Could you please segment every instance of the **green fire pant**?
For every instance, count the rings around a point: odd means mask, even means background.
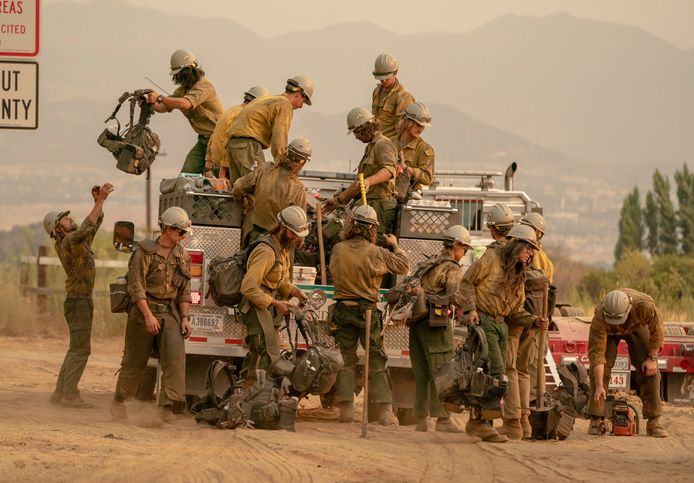
[[[660,396],[660,373],[658,369],[654,376],[647,377],[641,368],[648,355],[648,345],[650,334],[648,327],[644,326],[631,334],[620,336],[608,334],[605,355],[605,363],[603,383],[606,390],[609,386],[610,375],[617,356],[617,346],[622,338],[627,342],[631,363],[636,369],[636,381],[643,406],[643,418],[648,419],[659,418],[662,414],[662,406]],[[590,398],[587,408],[587,414],[595,416],[604,416],[605,412],[604,402],[599,406],[594,402],[595,384],[592,364],[589,372],[590,384]]]
[[[66,354],[58,376],[55,391],[64,397],[70,399],[79,396],[78,384],[86,366],[90,352],[90,342],[93,318],[93,299],[85,297],[86,298],[67,298],[64,302],[64,314],[68,325],[70,337],[69,348]]]
[[[488,347],[489,369],[489,375],[500,378],[505,372],[506,365],[505,361],[506,349],[508,338],[508,326],[503,322],[497,322],[493,319],[480,315],[480,326],[484,331],[487,339]]]
[[[129,314],[126,327],[124,352],[115,392],[115,399],[121,401],[126,400],[135,396],[141,377],[154,346],[158,348],[160,365],[162,372],[162,390],[158,402],[159,406],[172,405],[177,401],[185,401],[185,354],[184,341],[179,322],[172,312],[152,313],[159,320],[160,328],[159,333],[155,336],[147,333],[144,317],[138,307],[134,305]]]
[[[426,319],[411,326],[409,330],[409,343],[410,357],[415,384],[415,395],[413,413],[414,417],[424,417],[428,416],[444,418],[450,417],[448,411],[443,407],[436,390],[434,383],[433,376],[435,369],[452,359],[454,354],[454,340],[451,326],[445,327],[430,327]]]
[[[251,304],[244,301],[247,305],[242,312],[242,318],[247,334],[245,340],[248,350],[243,362],[240,374],[242,378],[256,380],[255,369],[261,369],[267,371],[280,357],[279,341],[274,330],[279,327],[282,320],[281,316],[276,316],[268,309],[262,310]]]
[[[183,165],[181,169],[181,173],[203,174],[205,163],[205,158],[209,136],[202,135],[198,135],[198,141],[191,149],[187,155]]]
[[[338,327],[334,333],[335,342],[339,345],[344,362],[344,366],[338,373],[336,384],[336,395],[338,402],[353,402],[355,391],[355,371],[357,363],[357,349],[359,342],[364,348],[365,344],[365,319],[361,314],[358,306],[347,306],[338,302],[333,315],[333,323]],[[378,310],[373,308],[371,322],[369,360],[369,403],[392,403],[392,397],[386,365],[387,357],[382,348],[382,339],[380,335],[382,327],[382,313]]]

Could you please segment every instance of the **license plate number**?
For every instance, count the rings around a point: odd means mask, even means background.
[[[615,374],[611,374],[610,377],[609,388],[626,388],[627,384],[628,374],[626,373],[617,373]]]
[[[224,329],[224,314],[194,314],[190,321],[192,330],[201,331],[222,333]]]
[[[623,356],[621,356],[616,358],[615,363],[612,369],[614,371],[628,372],[630,370],[630,366],[629,357]]]

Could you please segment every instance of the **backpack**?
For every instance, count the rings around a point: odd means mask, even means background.
[[[407,293],[407,288],[420,287],[422,278],[433,268],[443,263],[458,263],[448,257],[436,256],[432,256],[417,266],[414,273],[404,278],[401,282],[384,294],[384,297],[389,305],[391,305],[394,313],[404,308],[409,306],[407,324],[410,325],[424,319],[429,316],[429,308],[426,295],[416,296]]]
[[[191,405],[190,411],[194,416],[197,421],[205,421],[212,425],[218,425],[227,420],[225,407],[233,392],[236,385],[236,380],[234,374],[234,366],[226,362],[219,360],[214,360],[208,368],[206,379],[206,393],[200,397],[198,401]],[[225,375],[227,384],[221,395],[216,386],[218,376],[222,373]]]
[[[122,171],[132,174],[139,175],[146,171],[154,161],[161,145],[159,136],[148,127],[149,121],[154,112],[154,106],[146,101],[146,94],[152,91],[147,89],[141,89],[133,92],[125,92],[118,100],[118,104],[112,113],[105,121],[115,120],[117,125],[116,134],[107,129],[100,134],[97,140],[98,144],[110,151],[117,161],[116,167]],[[130,101],[130,108],[129,123],[123,132],[116,116],[121,106],[126,101]],[[141,100],[139,120],[134,124],[134,110],[137,102]]]
[[[526,299],[524,307],[526,311],[534,315],[542,315],[543,294],[544,286],[550,283],[544,271],[535,267],[528,267],[526,270],[525,291]],[[547,313],[550,318],[554,310],[556,299],[556,287],[550,284],[548,292],[548,308]]]
[[[344,362],[341,353],[325,341],[320,339],[315,323],[317,316],[310,321],[302,317],[300,311],[294,311],[297,330],[293,344],[290,335],[289,339],[292,346],[292,353],[291,357],[295,366],[289,378],[294,390],[306,394],[320,395],[328,393],[335,384],[338,372],[343,368]],[[295,349],[299,331],[309,347],[304,351]],[[304,303],[300,304],[299,309],[303,308]]]
[[[264,235],[252,243],[246,248],[239,251],[230,257],[223,258],[219,257],[214,258],[209,262],[207,282],[208,282],[208,291],[205,297],[211,297],[215,304],[219,306],[234,307],[238,305],[243,298],[241,291],[241,287],[247,268],[247,261],[252,251],[261,243],[267,244],[273,248],[276,261],[280,258],[279,248],[275,244],[270,236]]]
[[[588,402],[590,393],[589,376],[585,367],[581,364],[577,362],[573,362],[567,365],[560,365],[557,369],[561,384],[556,390],[556,397],[564,406],[573,408],[577,415],[583,416]]]
[[[501,416],[500,398],[505,395],[508,383],[505,375],[500,379],[488,375],[488,346],[483,329],[477,325],[470,325],[468,329],[468,334],[462,347],[457,350],[454,359],[438,367],[434,372],[434,383],[439,397],[448,409],[459,412],[466,406],[473,406],[481,408],[484,418],[489,420]]]

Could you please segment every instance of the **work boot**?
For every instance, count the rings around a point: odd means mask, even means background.
[[[353,402],[340,402],[340,415],[338,421],[341,423],[348,423],[353,422],[354,414],[354,406]]]
[[[529,417],[526,413],[521,416],[520,422],[523,434],[523,439],[527,440],[532,438],[532,427],[529,421]]]
[[[601,436],[605,434],[607,430],[604,418],[595,416],[591,416],[588,430],[588,434],[591,435]]]
[[[392,407],[392,403],[381,403],[377,405],[379,409],[378,414],[378,421],[379,425],[384,426],[398,426],[399,422],[393,411]]]
[[[485,442],[500,443],[504,443],[508,441],[508,438],[504,435],[499,434],[494,428],[490,426],[483,420],[479,419],[471,420],[470,431],[468,434],[479,437]]]
[[[79,395],[73,398],[67,398],[63,397],[61,403],[60,403],[63,407],[85,409],[95,407],[92,403],[88,402],[83,399]]]
[[[62,398],[62,393],[56,390],[52,394],[49,400],[50,403],[56,405],[60,405]]]
[[[113,399],[109,407],[109,411],[113,419],[119,420],[123,420],[127,419],[127,415],[125,406],[123,402]]]
[[[439,417],[436,422],[435,431],[439,432],[456,433],[462,433],[463,431],[452,421],[450,417]]]
[[[667,431],[662,427],[660,423],[659,418],[652,418],[648,420],[646,428],[648,435],[653,437],[660,438],[668,437]]]
[[[521,440],[523,437],[523,430],[521,426],[520,419],[504,419],[503,424],[498,430],[498,434],[507,436],[510,440]]]
[[[419,417],[417,418],[417,422],[415,427],[415,431],[422,432],[427,432],[429,428],[428,425],[428,419],[425,415],[424,417]]]

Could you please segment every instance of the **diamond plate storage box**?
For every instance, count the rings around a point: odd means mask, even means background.
[[[168,207],[177,206],[183,208],[188,214],[193,224],[211,226],[240,228],[242,223],[242,206],[241,202],[233,200],[230,194],[209,192],[185,191],[174,191],[166,194],[161,194],[159,200],[159,212],[160,216]]]
[[[457,223],[457,209],[452,207],[448,201],[419,200],[412,200],[402,207],[400,222],[400,238],[407,238],[430,239],[441,240],[446,229]]]

